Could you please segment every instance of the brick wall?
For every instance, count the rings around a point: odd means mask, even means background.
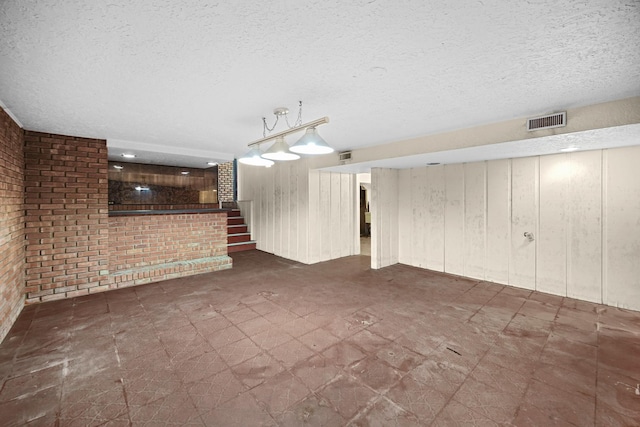
[[[0,108],[0,258],[0,342],[2,342],[24,305],[23,289],[25,277],[24,269],[25,265],[24,228],[23,205],[24,200],[23,185],[24,174],[23,131],[8,115],[4,110]]]
[[[233,179],[234,161],[230,162],[224,163],[218,165],[218,200],[220,203],[225,202],[231,202],[235,201],[233,188],[234,184]]]
[[[108,265],[108,215],[107,152],[106,141],[26,131],[24,138],[25,172],[25,233],[27,241],[26,256],[26,302],[31,303],[72,297],[107,290],[109,286]]]
[[[129,286],[231,268],[231,259],[227,255],[227,214],[222,213],[209,213],[114,216],[109,218],[109,247],[110,251],[109,262],[113,288]]]

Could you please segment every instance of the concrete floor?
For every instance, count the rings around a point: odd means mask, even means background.
[[[369,270],[369,257],[355,256],[308,267],[257,251],[233,254],[233,270],[26,307],[0,349],[0,425],[183,425],[236,426],[284,425],[424,426],[495,425],[540,426],[565,425],[590,426],[640,425],[640,328],[640,313],[488,283],[463,279],[400,265],[376,271]]]

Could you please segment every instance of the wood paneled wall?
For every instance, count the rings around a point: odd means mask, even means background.
[[[356,188],[355,175],[325,172],[310,169],[306,159],[288,163],[280,162],[270,168],[265,168],[240,165],[239,184],[239,200],[251,201],[251,210],[252,238],[257,241],[257,249],[304,263],[310,264],[355,254],[356,213],[355,194]]]
[[[374,195],[389,205],[393,196],[381,194],[387,191],[398,195],[398,260],[402,263],[579,299],[640,310],[640,180],[636,171],[640,160],[640,146],[624,148],[570,153],[546,156],[399,170],[397,189],[374,188]],[[383,237],[377,244],[394,246]],[[530,241],[524,236],[525,232],[533,233],[534,240]],[[379,230],[379,235],[384,236],[385,230]]]
[[[399,186],[399,171],[394,169],[374,168],[371,171],[372,191],[370,208],[371,212],[371,267],[375,269],[381,268],[398,263],[399,259],[399,196],[398,192]]]

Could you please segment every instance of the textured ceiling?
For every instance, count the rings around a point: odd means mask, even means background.
[[[211,160],[229,159],[246,151],[246,144],[262,136],[261,116],[271,119],[274,107],[288,106],[295,116],[297,101],[304,100],[303,121],[329,115],[331,123],[320,128],[322,136],[338,150],[356,149],[420,136],[640,95],[640,0],[491,1],[411,0],[340,2],[336,0],[248,2],[172,1],[7,0],[0,2],[0,99],[27,129],[108,139],[114,148],[132,148],[177,159],[182,151]]]

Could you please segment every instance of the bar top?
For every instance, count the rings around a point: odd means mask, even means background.
[[[190,214],[211,213],[226,212],[230,209],[215,209],[211,208],[209,209],[182,209],[160,210],[121,210],[109,211],[109,217],[116,216],[124,216],[147,215],[155,215],[178,214]]]

